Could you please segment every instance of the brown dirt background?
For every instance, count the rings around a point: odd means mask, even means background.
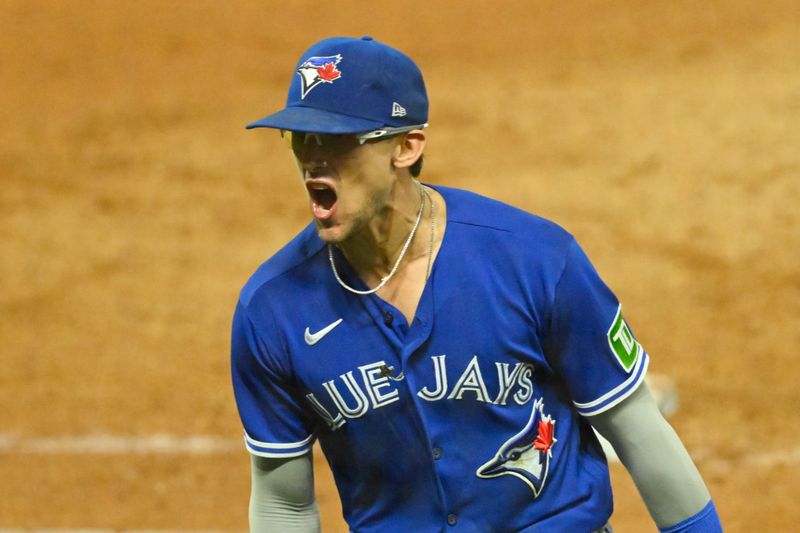
[[[681,393],[682,408],[672,420],[705,476],[729,532],[796,531],[800,520],[798,500],[800,405],[797,352],[800,341],[800,219],[800,8],[795,1],[618,2],[310,1],[155,2],[3,0],[0,14],[0,433],[25,438],[87,434],[215,436],[238,442],[240,430],[229,384],[228,351],[230,317],[239,288],[253,270],[305,224],[309,216],[288,154],[276,135],[263,131],[246,133],[242,125],[280,107],[299,52],[327,35],[373,35],[415,56],[426,76],[431,98],[430,140],[424,178],[430,182],[469,188],[556,220],[576,235],[626,307],[626,315],[653,358],[652,370],[673,375]],[[245,449],[208,455],[111,455],[32,453],[9,448],[0,453],[0,528],[245,529],[249,482]],[[618,532],[655,531],[623,469],[613,467]],[[326,465],[318,463],[319,497],[326,532],[345,531]]]

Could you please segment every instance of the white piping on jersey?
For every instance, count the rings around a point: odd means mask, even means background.
[[[251,447],[247,445],[247,451],[252,455],[268,458],[288,458],[297,457],[306,454],[310,452],[311,448],[310,446],[297,451],[291,452],[285,452],[275,453],[258,451]]]
[[[638,360],[631,377],[611,391],[594,401],[584,404],[573,402],[574,406],[580,411],[581,416],[593,416],[605,412],[618,404],[633,393],[644,380],[649,364],[649,358],[644,350]],[[615,394],[617,394],[630,384],[630,388],[626,392],[607,404],[597,409],[587,411],[587,406],[592,407],[607,400]],[[644,366],[639,373],[639,367],[643,365]]]
[[[649,363],[649,358],[644,361],[644,367],[639,377],[633,385],[628,390],[612,401],[600,408],[593,411],[582,413],[583,416],[591,416],[600,414],[616,406],[636,391],[641,384],[644,381]]]
[[[293,443],[270,443],[258,441],[252,438],[245,432],[244,434],[246,442],[255,446],[272,449],[289,449],[307,445],[314,439],[315,435],[311,434],[305,439],[301,441]]]

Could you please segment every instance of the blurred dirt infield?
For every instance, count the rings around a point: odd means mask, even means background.
[[[230,318],[239,288],[253,270],[309,220],[290,157],[275,134],[243,131],[243,124],[281,106],[299,52],[323,36],[368,34],[403,49],[420,63],[431,95],[431,127],[423,180],[476,190],[555,220],[575,234],[626,307],[626,316],[652,357],[652,369],[676,378],[682,407],[672,420],[709,484],[728,532],[795,531],[800,520],[797,498],[800,473],[798,365],[800,292],[800,9],[794,1],[664,2],[354,2],[57,2],[4,0],[0,10],[0,528],[92,528],[244,531],[250,471],[229,384],[228,349]],[[25,439],[75,437],[100,434],[142,437],[159,434],[227,439],[235,446],[211,452],[120,453],[24,447]],[[655,531],[625,472],[615,466],[616,529],[621,532]],[[345,531],[327,467],[320,461],[318,493],[326,531]]]

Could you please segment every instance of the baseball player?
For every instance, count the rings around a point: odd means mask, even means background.
[[[661,416],[644,381],[649,359],[628,325],[620,303],[599,276],[574,238],[557,224],[467,191],[419,183],[428,117],[428,99],[420,70],[408,56],[371,38],[328,38],[307,49],[293,72],[286,108],[247,126],[277,129],[292,149],[314,221],[257,270],[241,291],[232,324],[232,382],[252,462],[251,531],[318,531],[319,523],[313,490],[311,447],[317,439],[333,472],[347,523],[353,532],[610,532],[612,497],[606,460],[592,428],[608,439],[633,478],[657,526],[664,532],[716,532],[722,529],[705,484],[674,431]]]

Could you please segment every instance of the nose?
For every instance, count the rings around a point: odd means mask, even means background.
[[[295,154],[298,165],[304,177],[315,177],[327,170],[329,166],[328,160],[320,154]]]
[[[303,169],[312,171],[327,167],[329,163],[324,153],[312,147],[303,147],[294,151],[295,157]]]

